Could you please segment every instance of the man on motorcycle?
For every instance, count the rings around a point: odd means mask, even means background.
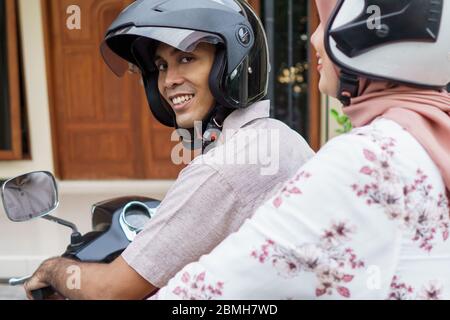
[[[270,101],[261,101],[267,92],[269,67],[267,41],[261,22],[245,1],[241,0],[138,0],[122,12],[109,29],[102,47],[103,58],[116,74],[123,74],[130,64],[137,67],[141,74],[152,113],[162,124],[180,129],[184,145],[203,150],[181,173],[161,204],[155,216],[122,255],[110,264],[81,263],[61,258],[46,260],[25,285],[29,298],[32,290],[51,286],[62,296],[72,299],[141,299],[154,293],[184,266],[210,251],[231,233],[235,232],[258,207],[274,195],[280,185],[294,174],[300,166],[313,156],[313,152],[298,134],[279,121],[269,118]],[[79,266],[80,287],[70,290],[66,284],[72,275],[67,274],[68,267]],[[264,175],[264,163],[252,160],[261,155],[267,156],[270,163],[276,162],[276,170]],[[199,121],[202,134],[198,135],[195,124]]]

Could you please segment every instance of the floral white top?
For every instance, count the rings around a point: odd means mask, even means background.
[[[407,132],[394,122],[386,119],[378,119],[369,125],[332,140],[288,182],[272,200],[258,209],[252,219],[247,220],[240,230],[230,236],[209,254],[202,257],[198,262],[187,265],[153,299],[450,299],[450,207],[444,183],[438,169],[421,145]]]

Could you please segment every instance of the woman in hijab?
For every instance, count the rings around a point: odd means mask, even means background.
[[[319,60],[320,90],[325,94],[339,98],[345,105],[344,111],[356,127],[353,131],[332,140],[287,183],[275,198],[264,205],[234,234],[230,236],[208,255],[185,267],[156,296],[161,299],[450,299],[450,216],[449,201],[450,179],[450,95],[444,88],[450,80],[450,1],[411,2],[403,9],[401,1],[379,1],[373,16],[367,1],[316,0],[322,22],[311,39]]]

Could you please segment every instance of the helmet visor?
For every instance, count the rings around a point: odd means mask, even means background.
[[[136,39],[142,37],[164,43],[179,50],[186,52],[192,52],[200,42],[207,42],[215,45],[223,42],[221,37],[214,34],[198,31],[183,29],[160,27],[135,27],[133,26],[118,30],[107,35],[101,46],[101,53],[105,62],[117,76],[123,76],[126,71],[129,70],[130,64],[136,64],[132,51],[133,44]]]

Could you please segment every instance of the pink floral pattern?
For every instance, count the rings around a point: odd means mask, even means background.
[[[420,292],[416,294],[414,288],[410,285],[406,284],[405,282],[401,282],[399,276],[394,276],[390,288],[390,292],[388,296],[388,300],[441,300],[443,293],[443,286],[439,282],[435,281],[431,281],[427,284],[422,286]]]
[[[449,260],[445,253],[450,251],[449,231],[450,221],[449,194],[445,194],[445,189],[432,162],[408,134],[384,119],[365,128],[357,129],[352,133],[336,140],[338,144],[322,152],[330,152],[326,166],[319,161],[312,161],[289,182],[284,187],[263,211],[244,225],[231,241],[227,240],[211,254],[203,258],[205,263],[190,264],[181,271],[157,297],[163,298],[204,299],[224,298],[228,299],[267,298],[278,299],[331,298],[442,299],[450,297],[448,270]],[[368,265],[378,268],[379,289],[375,289],[367,281],[371,278],[364,268]],[[382,232],[387,227],[402,231],[401,236],[386,231],[380,240],[372,235],[375,228]],[[347,152],[350,145],[354,161],[347,161],[336,156],[341,152]],[[303,224],[307,232],[303,232],[301,227],[295,235],[289,232],[294,225]],[[360,217],[361,213],[374,219],[370,223]],[[265,283],[256,283],[254,277],[247,277],[253,273]],[[224,267],[225,262],[238,264],[232,269]],[[286,217],[274,214],[280,206]],[[344,192],[333,192],[344,185]],[[395,278],[388,271],[396,269]],[[430,275],[441,282],[430,281]],[[344,175],[349,168],[354,173]],[[330,214],[336,219],[330,223]],[[260,291],[262,284],[267,290]],[[327,203],[323,203],[324,198],[329,199]],[[415,159],[408,159],[411,154]],[[326,183],[328,188],[321,187]]]
[[[297,276],[302,272],[310,272],[315,274],[318,284],[315,289],[315,294],[317,298],[326,294],[331,295],[336,291],[339,295],[345,298],[351,298],[351,291],[347,286],[355,277],[351,270],[363,268],[365,264],[362,260],[359,260],[353,249],[344,246],[346,242],[351,240],[350,235],[355,232],[355,228],[351,226],[346,222],[340,222],[338,223],[333,223],[330,229],[325,230],[318,244],[309,243],[289,249],[279,245],[269,239],[261,246],[260,250],[255,250],[251,252],[251,256],[263,264],[269,261],[277,272],[279,276],[286,278],[292,278]]]
[[[394,276],[392,281],[391,283],[389,297],[388,295],[388,300],[412,300],[414,296],[414,291],[413,287],[403,282],[400,282],[398,276]]]
[[[209,284],[205,281],[206,275],[205,271],[197,275],[192,275],[188,272],[184,272],[181,277],[182,286],[178,286],[172,291],[175,295],[180,297],[184,300],[211,300],[216,298],[222,296],[222,291],[224,286],[224,282],[217,282],[215,285]]]
[[[286,184],[275,198],[273,201],[273,204],[275,208],[279,208],[282,204],[283,200],[284,197],[288,198],[291,195],[301,195],[302,193],[301,189],[298,186],[298,182],[304,179],[308,179],[312,175],[304,171],[301,171],[301,172],[297,174],[289,181]]]
[[[442,285],[436,281],[431,281],[426,285],[422,286],[421,290],[418,295],[416,299],[423,300],[442,300],[444,290]]]
[[[379,155],[369,149],[363,149],[363,155],[368,163],[359,170],[361,174],[370,177],[372,181],[363,185],[355,183],[351,187],[357,196],[365,200],[368,206],[377,205],[383,207],[389,219],[399,221],[403,227],[411,231],[413,241],[418,242],[419,247],[428,252],[432,250],[436,234],[439,230],[443,241],[448,240],[450,225],[450,207],[447,197],[440,193],[437,198],[432,194],[433,186],[427,182],[428,176],[418,169],[414,181],[408,184],[403,183],[391,164],[394,154],[395,140],[372,135],[372,141],[378,144],[382,151]]]

